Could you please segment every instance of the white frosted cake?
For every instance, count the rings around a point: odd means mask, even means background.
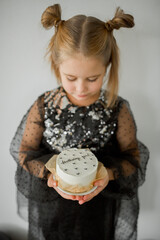
[[[73,186],[74,185],[81,187],[79,188],[85,189],[82,187],[88,187],[94,180],[96,176],[98,164],[98,161],[94,154],[88,149],[82,149],[72,148],[63,151],[59,154],[56,160],[56,172],[59,178],[63,180],[66,183]]]

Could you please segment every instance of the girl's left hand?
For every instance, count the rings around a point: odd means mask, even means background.
[[[109,172],[106,168],[106,170],[107,172],[106,177],[100,180],[98,180],[94,182],[94,186],[97,186],[97,188],[91,193],[84,196],[82,197],[84,198],[78,199],[77,197],[77,199],[79,202],[79,204],[82,204],[89,201],[94,197],[100,193],[108,184],[110,179]]]

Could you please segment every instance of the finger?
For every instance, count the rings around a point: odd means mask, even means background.
[[[48,182],[47,183],[49,187],[53,187],[57,186],[57,180],[56,182],[53,178],[53,174],[52,173],[48,179]]]
[[[53,175],[51,174],[48,179],[47,184],[49,187],[53,187]]]
[[[93,192],[84,196],[83,199],[85,201],[89,201],[90,200],[101,192],[102,188],[101,190],[101,187],[97,187]]]
[[[102,190],[102,187],[97,187],[97,189],[96,189],[91,193],[83,196],[83,197],[84,198],[79,200],[79,204],[84,204],[84,203],[89,201],[94,197],[99,194]]]
[[[79,204],[81,205],[85,203],[85,201],[83,200],[79,200]]]
[[[75,195],[77,196],[75,196],[77,201],[82,200],[83,200],[83,196]]]
[[[100,193],[105,187],[108,183],[107,179],[103,179],[95,181],[94,185],[98,187],[91,193],[84,196],[83,199],[84,202],[80,201],[80,204],[84,204],[82,203],[89,201],[94,197]]]
[[[103,186],[104,184],[104,179],[100,179],[102,180],[98,180],[94,182],[94,186]]]
[[[76,197],[74,195],[70,195],[63,192],[56,187],[53,188],[64,198],[70,200],[76,200]]]

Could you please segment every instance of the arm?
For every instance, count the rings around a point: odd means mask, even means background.
[[[132,198],[137,192],[138,187],[144,182],[145,176],[146,166],[148,161],[149,155],[148,149],[139,141],[138,141],[136,136],[137,132],[136,124],[128,102],[126,101],[121,103],[117,121],[117,126],[116,139],[117,147],[116,154],[112,154],[106,157],[106,162],[109,162],[108,168],[112,171],[113,175],[114,181],[110,181],[108,185],[104,190],[102,194],[106,195],[110,195],[113,197]]]
[[[143,183],[145,174],[146,166],[148,160],[149,154],[148,149],[141,143],[137,139],[136,135],[136,131],[137,131],[135,122],[128,103],[124,101],[120,107],[117,122],[117,130],[115,138],[115,144],[116,146],[111,152],[107,151],[106,155],[100,156],[103,158],[103,162],[106,168],[107,174],[105,178],[94,183],[99,187],[93,192],[94,193],[84,196],[83,201],[80,201],[81,204],[92,199],[95,196],[101,192],[105,196],[109,196],[117,198],[132,198],[136,194],[138,186],[139,186]]]
[[[44,94],[37,99],[24,116],[20,124],[10,145],[10,152],[14,159],[17,163],[17,168],[15,176],[15,182],[17,186],[18,194],[17,196],[19,212],[22,209],[21,215],[23,215],[23,206],[28,203],[28,199],[35,201],[41,202],[45,202],[52,201],[58,197],[57,192],[47,186],[47,180],[49,176],[49,171],[45,168],[45,164],[55,153],[44,146],[42,140],[44,128]]]
[[[45,165],[46,161],[51,157],[51,154],[43,147],[41,143],[43,135],[44,127],[44,100],[42,96],[41,95],[34,103],[23,118],[12,141],[10,148],[11,155],[12,155],[18,164],[19,165],[28,172],[32,175],[33,175],[39,178],[47,178],[48,171],[47,170],[44,165]]]
[[[125,104],[127,103],[123,103],[120,110],[118,117],[118,126],[117,130],[116,137],[118,143],[119,153],[119,157],[123,159],[120,160],[120,166],[119,170],[117,169],[113,169],[114,175],[116,180],[121,173],[123,176],[124,177],[128,177],[135,173],[138,167],[139,169],[140,165],[140,155],[138,147],[138,143],[137,139],[136,134],[137,131],[135,122],[132,114],[129,108],[130,107]],[[119,173],[120,168],[122,169]]]

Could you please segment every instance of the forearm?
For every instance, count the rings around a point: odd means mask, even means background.
[[[49,172],[47,168],[45,166],[46,162],[53,156],[53,153],[45,150],[45,149],[42,148],[42,145],[40,149],[33,150],[29,149],[29,148],[22,152],[20,150],[19,155],[19,163],[21,166],[22,167],[32,175],[39,178],[47,179],[47,176]],[[22,160],[23,158],[23,162]]]

